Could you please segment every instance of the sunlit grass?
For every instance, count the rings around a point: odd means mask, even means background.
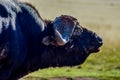
[[[67,77],[71,78],[80,77],[90,77],[102,79],[104,78],[108,79],[107,78],[111,79],[110,78],[114,79],[113,78],[117,79],[115,78],[120,78],[119,73],[120,75],[120,72],[116,71],[118,70],[108,70],[110,71],[106,70],[103,71],[99,70],[87,69],[83,68],[85,69],[79,69],[76,67],[71,68],[65,67],[61,68],[52,68],[41,70],[40,70],[37,72],[30,75],[29,74],[29,78],[31,76],[32,77],[36,77],[49,79],[50,78],[57,77],[61,78],[62,77],[66,77],[67,79]]]

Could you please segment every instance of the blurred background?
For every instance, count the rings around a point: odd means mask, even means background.
[[[38,71],[27,76],[27,77],[29,76],[46,78],[53,77],[80,77],[84,76],[89,77],[95,77],[104,79],[108,80],[108,78],[112,80],[119,80],[120,78],[120,0],[22,0],[20,1],[32,3],[33,7],[34,5],[43,19],[49,19],[53,20],[56,19],[54,18],[63,14],[74,16],[76,18],[77,18],[81,25],[89,29],[94,31],[102,37],[104,41],[104,44],[100,53],[91,55],[83,65],[72,68],[71,69],[67,67],[63,68],[52,68],[41,70]]]

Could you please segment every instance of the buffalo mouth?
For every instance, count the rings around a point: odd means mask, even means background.
[[[98,46],[91,52],[96,52],[94,53],[101,51],[101,48],[102,44]]]
[[[92,52],[96,52],[94,53],[101,51],[101,47],[100,47],[96,49]]]

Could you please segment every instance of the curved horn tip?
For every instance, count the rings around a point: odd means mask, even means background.
[[[68,41],[66,39],[62,38],[62,36],[56,29],[55,32],[55,38],[57,42],[57,44],[61,46],[66,44]]]

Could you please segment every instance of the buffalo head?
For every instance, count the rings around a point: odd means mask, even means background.
[[[91,53],[98,52],[103,43],[102,40],[103,39],[94,32],[83,27],[78,23],[77,19],[71,16],[65,15],[61,15],[61,16],[56,18],[53,22],[50,22],[48,27],[50,27],[50,24],[52,28],[50,32],[48,29],[49,36],[45,36],[42,41],[42,42],[46,47],[46,51],[42,53],[45,58],[46,56],[49,61],[46,61],[45,59],[41,58],[44,61],[43,66],[44,64],[48,66],[50,65],[53,66],[59,65],[58,66],[68,65],[71,66],[79,64],[82,64],[86,59],[89,55]],[[52,56],[54,53],[54,57]]]

